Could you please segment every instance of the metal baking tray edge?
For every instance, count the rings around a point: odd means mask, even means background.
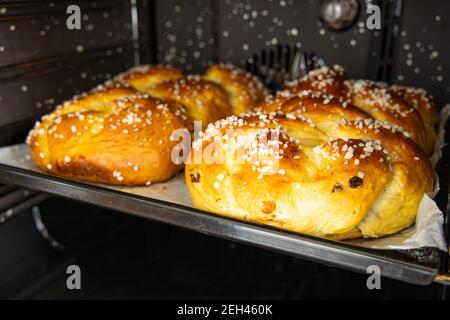
[[[256,246],[316,262],[366,274],[368,266],[377,265],[380,269],[383,276],[418,285],[426,285],[432,283],[438,272],[438,265],[422,264],[394,251],[388,251],[372,250],[351,245],[341,242],[298,234],[252,223],[238,221],[199,210],[168,202],[112,190],[105,187],[68,180],[0,163],[0,179],[3,183],[12,184],[70,199],[116,210],[148,219],[162,222],[215,236]]]

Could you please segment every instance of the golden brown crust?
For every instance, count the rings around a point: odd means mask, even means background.
[[[279,91],[274,95],[268,95],[258,106],[255,110],[257,112],[270,111],[274,111],[279,109],[282,104],[293,97],[298,95],[287,90],[282,90],[284,91]]]
[[[294,95],[284,95],[282,94],[271,99],[267,99],[265,103],[261,105],[258,111],[269,113],[274,111],[277,112],[301,114],[306,116],[314,121],[318,119],[323,123],[335,124],[337,122],[344,119],[346,120],[373,119],[370,115],[364,111],[356,107],[344,98],[338,98],[331,95],[309,91],[302,91],[301,93]]]
[[[391,126],[385,123],[370,119],[348,122],[344,121],[334,130],[329,134],[337,136],[349,138],[368,139],[374,141],[380,141],[386,152],[391,171],[391,179],[372,207],[365,218],[357,227],[364,237],[379,237],[395,233],[413,224],[421,200],[425,192],[431,192],[433,188],[433,169],[427,156],[419,146],[411,139],[405,136],[405,132],[401,127]]]
[[[203,77],[205,79],[216,83],[222,86],[228,94],[233,110],[233,114],[239,115],[237,114],[248,112],[252,110],[264,100],[267,95],[267,91],[261,81],[250,73],[232,66],[223,64],[216,64],[211,66]]]
[[[394,94],[390,93],[386,85],[382,83],[365,80],[359,80],[355,81],[346,81],[345,84],[348,90],[348,96],[352,103],[370,114],[376,119],[387,122],[391,124],[400,126],[410,133],[412,139],[415,141],[428,153],[433,150],[426,150],[426,136],[424,124],[418,111],[412,106],[404,100]]]
[[[435,111],[435,107],[431,96],[423,89],[404,86],[396,85],[389,86],[389,91],[395,94],[406,101],[417,109],[421,115],[424,122],[429,123],[436,123],[437,119]]]
[[[432,190],[433,181],[432,168],[426,156],[415,143],[403,134],[402,129],[371,119],[349,121],[341,120],[329,125],[328,115],[314,106],[313,100],[305,104],[306,110],[299,114],[277,112],[252,114],[229,118],[210,125],[201,139],[196,141],[185,171],[187,184],[194,203],[198,208],[237,218],[271,225],[296,232],[342,239],[359,236],[378,237],[398,232],[412,224],[424,192]],[[219,156],[214,158],[215,162],[205,158],[208,153],[203,152],[212,148]],[[243,157],[239,158],[233,156],[238,150]],[[230,129],[239,130],[234,135],[230,133]],[[260,143],[261,136],[266,137],[265,143]],[[339,107],[335,106],[335,114],[339,114]],[[275,134],[279,139],[268,139]],[[305,117],[308,113],[315,118]],[[205,161],[193,161],[199,158]]]
[[[417,109],[424,123],[426,132],[426,145],[425,149],[429,155],[433,151],[436,141],[436,130],[437,118],[434,104],[431,96],[429,96],[425,90],[417,88],[395,85],[389,86],[389,91],[406,101]]]
[[[204,126],[219,119],[221,119],[231,115],[232,109],[226,93],[223,88],[215,83],[202,79],[198,76],[190,76],[180,79],[163,82],[145,91],[153,97],[172,100],[182,104],[186,107],[191,118],[197,121],[202,121]]]
[[[337,64],[332,67],[323,67],[312,71],[307,75],[299,80],[294,81],[286,84],[285,89],[286,90],[294,94],[296,94],[306,90],[311,91],[324,93],[338,97],[345,96],[346,89],[343,83],[347,78],[343,68]]]
[[[265,108],[268,104],[279,105],[286,101],[289,94],[297,94],[305,91],[309,91],[325,93],[338,98],[344,98],[349,99],[351,103],[365,111],[377,120],[386,121],[391,124],[400,126],[410,133],[413,140],[417,142],[426,152],[429,156],[433,152],[435,140],[435,123],[436,121],[434,109],[428,96],[421,90],[396,86],[389,87],[384,83],[376,82],[365,80],[346,80],[346,76],[342,68],[338,66],[330,68],[325,67],[314,71],[298,81],[286,85],[284,94],[280,97],[267,100],[265,104]]]
[[[176,143],[171,141],[170,137],[174,130],[180,128],[193,129],[184,107],[177,103],[163,101],[139,94],[133,90],[124,88],[104,88],[66,103],[42,119],[30,133],[28,141],[34,161],[42,171],[72,179],[123,185],[142,185],[167,180],[183,168],[174,164],[171,158],[172,149]]]
[[[135,89],[141,92],[146,92],[150,88],[162,82],[170,80],[175,80],[183,77],[183,74],[179,71],[169,66],[159,65],[142,65],[130,69],[114,78],[113,82],[121,84],[126,86],[130,86]]]

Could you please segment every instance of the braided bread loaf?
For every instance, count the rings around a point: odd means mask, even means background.
[[[186,77],[179,71],[167,66],[156,65],[135,67],[96,88],[89,93],[78,96],[58,107],[51,113],[43,117],[30,132],[27,140],[35,163],[43,171],[73,179],[122,185],[140,185],[167,180],[184,167],[171,159],[172,150],[177,143],[169,140],[176,129],[193,130],[193,120],[200,120],[206,124],[231,115],[231,106],[225,90],[218,84],[193,76]],[[229,73],[231,69],[223,72]]]
[[[127,88],[106,87],[67,102],[42,119],[29,134],[28,142],[34,161],[41,170],[67,178],[121,185],[142,185],[167,180],[183,168],[175,164],[171,161],[171,152],[176,143],[171,141],[170,137],[174,130],[181,128],[193,129],[184,107],[178,103],[151,98]]]
[[[379,237],[397,232],[414,223],[417,210],[424,193],[431,190],[433,185],[433,172],[425,153],[410,139],[405,136],[402,128],[372,119],[369,115],[355,107],[342,105],[338,99],[321,94],[303,94],[285,106],[286,112],[257,113],[228,118],[209,125],[202,137],[196,141],[185,170],[186,181],[195,206],[201,209],[232,217],[270,225],[297,232],[340,239],[360,237]],[[344,113],[350,120],[343,118]]]
[[[259,80],[247,72],[229,65],[218,64],[211,66],[203,77],[197,76],[189,76],[185,77],[179,72],[169,67],[159,66],[152,67],[144,66],[134,68],[115,78],[116,82],[131,86],[137,90],[158,98],[174,100],[186,106],[192,120],[201,121],[206,126],[207,124],[231,115],[249,111],[263,101],[267,95],[267,91]]]
[[[198,208],[242,219],[271,225],[298,232],[341,239],[360,237],[379,237],[395,233],[413,224],[423,195],[433,189],[433,169],[426,155],[433,151],[435,117],[431,102],[423,91],[367,81],[348,81],[342,68],[335,66],[314,71],[299,81],[287,85],[286,90],[269,97],[256,109],[257,113],[228,118],[210,125],[200,139],[196,141],[185,171],[186,181],[194,203]]]
[[[267,91],[259,79],[248,72],[236,68],[230,65],[218,64],[210,67],[203,78],[216,83],[223,87],[226,91],[231,102],[233,114],[237,115],[248,112],[253,110],[253,108],[263,102],[267,95]]]
[[[154,97],[176,101],[184,105],[187,109],[190,116],[193,120],[200,121],[205,125],[228,116],[232,114],[232,109],[225,90],[217,84],[203,79],[199,76],[188,76],[183,78],[163,82],[145,91]]]

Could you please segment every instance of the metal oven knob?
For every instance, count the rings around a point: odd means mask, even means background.
[[[341,31],[351,27],[358,17],[360,8],[358,0],[323,0],[320,11],[320,16],[321,20],[325,27],[331,30],[336,31]]]

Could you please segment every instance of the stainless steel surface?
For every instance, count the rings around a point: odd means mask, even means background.
[[[139,37],[139,26],[138,13],[137,0],[130,0],[131,13],[132,33],[134,52],[134,64],[136,65],[140,65],[141,63],[140,58]]]
[[[290,69],[290,80],[292,80],[299,79],[307,74],[307,69],[306,71],[307,66],[305,53],[303,52],[296,52],[293,59]]]
[[[289,80],[295,80],[299,79],[308,74],[311,70],[322,67],[326,66],[324,60],[319,57],[315,54],[308,54],[304,52],[297,51],[294,56],[292,60],[291,65],[289,69],[290,71],[290,75]]]
[[[16,186],[12,185],[3,185],[1,186],[0,187],[0,196],[2,196],[17,188]]]
[[[137,193],[135,188],[117,188],[71,181],[52,176],[36,171],[23,169],[13,165],[0,164],[0,180],[5,183],[12,183],[44,192],[120,211],[153,220],[232,240],[246,243],[314,261],[359,272],[366,273],[367,267],[371,265],[379,266],[384,276],[416,284],[426,285],[432,282],[437,272],[438,266],[419,263],[397,252],[369,250],[344,243],[318,238],[300,235],[264,226],[234,220],[197,210],[187,205],[178,204],[183,195],[175,194],[173,200],[162,193],[155,193],[160,199],[145,197]],[[166,184],[162,183],[155,187],[162,188]],[[176,178],[167,183],[177,183]]]
[[[320,13],[322,22],[325,26],[331,30],[336,31],[341,31],[346,29],[352,26],[355,22],[357,20],[360,8],[357,0],[323,0]]]
[[[289,45],[278,45],[262,50],[247,60],[245,68],[253,74],[259,77],[266,87],[273,91],[282,90],[285,82],[297,80],[308,74],[312,70],[322,67],[326,65],[324,60],[314,53],[301,50],[295,46]]]
[[[43,238],[53,247],[60,250],[64,250],[65,246],[58,241],[50,234],[42,218],[40,210],[38,206],[33,206],[32,209],[32,215],[36,228]]]
[[[8,209],[16,204],[20,203],[28,198],[32,195],[29,190],[23,189],[17,189],[11,191],[0,198],[0,212]]]
[[[41,202],[48,198],[49,196],[37,193],[26,189],[20,188],[12,184],[0,186],[0,225],[10,220],[18,215],[24,211]]]
[[[2,212],[0,212],[0,224],[4,223],[10,220],[19,214],[44,201],[48,199],[51,196],[44,194],[38,194],[18,203],[17,203],[13,206]]]

